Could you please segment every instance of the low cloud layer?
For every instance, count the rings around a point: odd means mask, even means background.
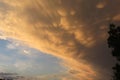
[[[106,80],[110,79],[112,72],[111,74],[110,68],[112,67],[113,61],[109,51],[107,47],[107,27],[110,22],[119,21],[120,7],[119,5],[120,1],[118,0],[114,1],[104,0],[99,1],[97,0],[87,1],[89,0],[51,0],[53,1],[47,0],[24,0],[26,1],[18,0],[4,0],[0,0],[0,4],[2,4],[0,7],[0,32],[1,30],[0,36],[3,36],[9,38],[18,40],[22,43],[29,46],[30,47],[37,49],[45,53],[53,55],[59,58],[63,59],[63,65],[69,68],[69,73],[70,73],[75,76],[76,79],[89,80]],[[66,80],[66,77],[65,79],[62,80]]]

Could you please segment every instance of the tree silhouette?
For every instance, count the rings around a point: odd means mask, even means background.
[[[115,58],[116,56],[117,61],[118,61],[114,67],[113,68],[114,73],[113,80],[120,80],[120,63],[119,65],[120,59],[120,26],[115,26],[114,24],[110,24],[108,34],[109,34],[108,41],[108,47],[111,48],[112,48],[112,54]]]
[[[115,66],[114,68],[113,66],[114,73],[113,80],[120,80],[120,64],[117,63]]]

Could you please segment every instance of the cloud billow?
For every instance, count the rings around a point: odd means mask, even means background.
[[[106,42],[107,36],[106,34],[107,30],[107,26],[111,20],[118,20],[119,22],[119,18],[116,18],[119,13],[120,15],[119,7],[120,7],[118,3],[120,3],[118,0],[114,1],[102,0],[103,1],[94,0],[90,2],[91,1],[85,0],[55,0],[51,1],[47,0],[30,0],[32,1],[27,0],[22,2],[23,1],[18,1],[12,0],[11,2],[7,0],[2,1],[7,5],[11,6],[12,9],[9,9],[6,14],[7,15],[2,15],[4,14],[0,13],[0,21],[1,19],[0,26],[0,30],[2,31],[2,35],[7,37],[10,38],[18,40],[24,43],[24,44],[37,49],[45,53],[47,53],[55,56],[59,58],[63,59],[63,65],[69,68],[69,73],[74,75],[79,80],[79,78],[83,80],[102,80],[102,79],[106,80],[111,77],[110,76],[110,70],[111,66],[113,63],[113,61],[109,55],[109,51],[105,42]],[[1,7],[6,9],[6,7]],[[106,57],[108,58],[106,61]],[[105,68],[105,70],[102,69]]]

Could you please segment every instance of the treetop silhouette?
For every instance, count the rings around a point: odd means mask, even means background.
[[[108,44],[109,48],[112,48],[112,55],[117,58],[118,61],[120,61],[120,26],[115,26],[114,24],[110,24],[109,30],[108,33],[109,33]]]
[[[113,69],[114,77],[113,75],[113,80],[120,80],[120,62],[119,64],[120,60],[120,26],[115,26],[114,24],[110,24],[108,34],[109,34],[108,41],[108,47],[111,48],[112,48],[112,56],[113,54],[114,58],[115,56],[118,61],[114,67],[111,69]]]

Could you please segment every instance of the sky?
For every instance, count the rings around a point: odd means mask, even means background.
[[[115,62],[115,60],[110,53],[112,51],[108,47],[107,43],[108,33],[107,34],[109,24],[114,23],[120,26],[120,1],[118,0],[91,0],[0,0],[0,58],[1,56],[0,63],[0,71],[16,72],[23,75],[27,75],[36,76],[45,80],[55,79],[60,80],[110,80],[112,75],[112,67]]]

